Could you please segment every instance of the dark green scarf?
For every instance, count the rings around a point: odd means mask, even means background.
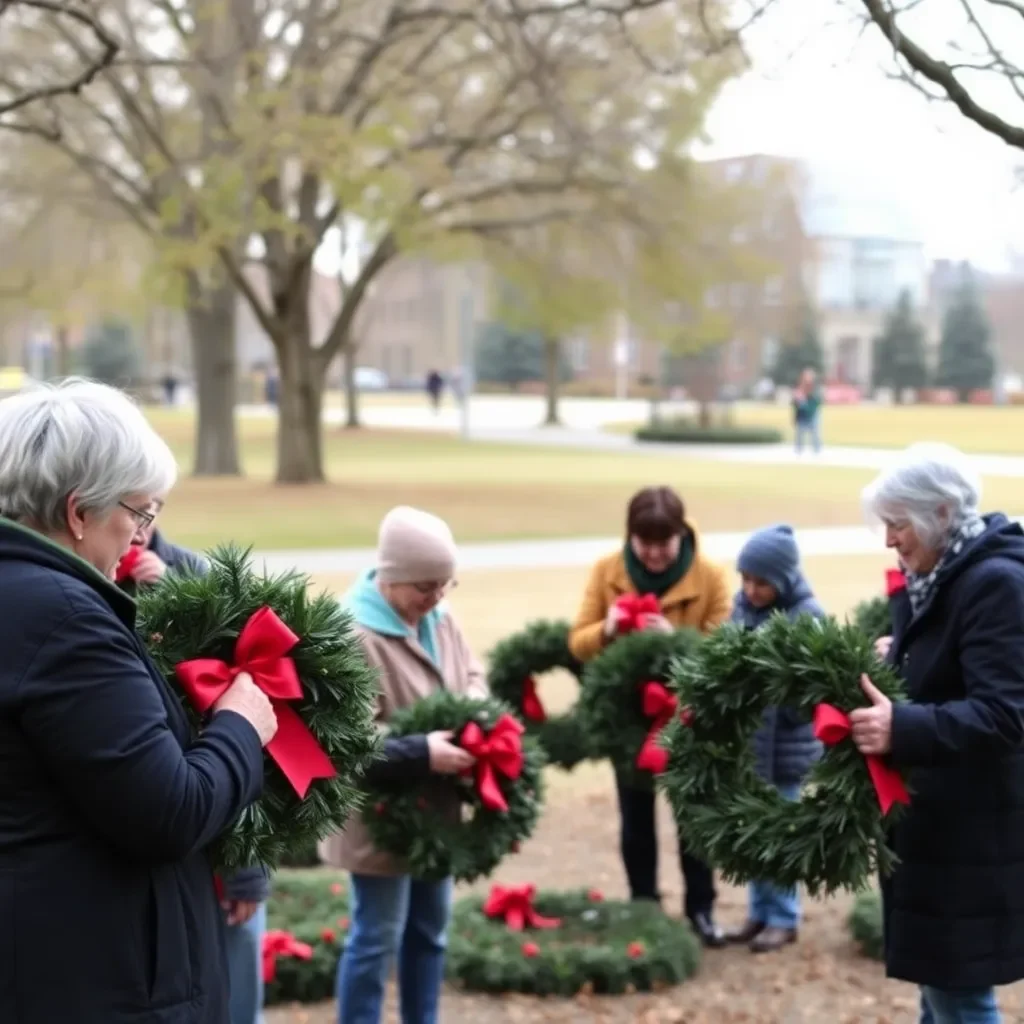
[[[681,580],[690,569],[694,558],[694,545],[692,535],[688,532],[682,536],[678,557],[670,567],[661,573],[651,573],[635,554],[629,541],[624,545],[624,556],[627,573],[638,595],[653,594],[659,598]]]

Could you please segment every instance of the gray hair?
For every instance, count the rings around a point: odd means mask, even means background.
[[[75,492],[83,509],[103,514],[131,494],[163,495],[172,487],[178,474],[174,456],[134,402],[122,392],[106,385],[82,379],[69,379],[57,384],[36,385],[0,402],[0,513],[9,519],[31,523],[48,532],[67,529],[66,503],[69,496]]]
[[[910,522],[920,541],[928,547],[939,548],[952,530],[966,519],[977,515],[982,489],[980,476],[963,453],[952,446],[940,443],[919,443],[909,447],[864,490],[862,496],[864,507],[870,517],[884,521],[904,519]]]

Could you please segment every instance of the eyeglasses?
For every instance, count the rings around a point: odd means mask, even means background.
[[[412,585],[417,592],[424,596],[431,596],[437,594],[444,597],[458,586],[458,580],[450,580],[443,582],[429,582],[413,583]]]
[[[130,513],[135,521],[137,527],[142,528],[150,526],[155,521],[156,513],[141,510],[127,504],[119,501],[118,505]]]

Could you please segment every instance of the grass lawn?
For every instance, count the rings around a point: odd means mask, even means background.
[[[695,520],[706,530],[741,530],[785,519],[798,526],[860,524],[859,491],[872,476],[871,471],[828,467],[786,468],[683,460],[676,455],[654,456],[473,443],[431,432],[325,429],[329,484],[285,487],[271,485],[275,421],[261,418],[240,421],[246,479],[195,479],[184,476],[172,495],[163,518],[168,535],[180,543],[200,549],[231,539],[262,549],[325,548],[373,545],[381,516],[395,504],[419,504],[448,520],[460,541],[613,535],[620,532],[626,501],[638,487],[664,482],[680,489]],[[186,414],[158,411],[152,419],[177,453],[185,473],[191,458],[192,418]],[[988,483],[987,506],[1024,514],[1024,480],[996,479]]]
[[[826,445],[886,448],[901,448],[917,441],[942,441],[974,453],[1024,454],[1024,443],[1020,439],[1024,426],[1024,406],[902,406],[836,405],[824,407],[822,415],[823,439]],[[792,415],[788,406],[742,403],[735,407],[732,420],[737,425],[775,427],[788,438],[793,436]],[[639,424],[619,424],[610,426],[611,430],[631,433]]]

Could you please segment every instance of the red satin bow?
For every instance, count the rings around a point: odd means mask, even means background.
[[[293,957],[303,960],[311,960],[313,953],[312,946],[297,940],[290,932],[278,930],[265,931],[262,942],[262,969],[263,981],[268,984],[274,980],[276,975],[276,961],[279,956]]]
[[[885,574],[886,588],[886,596],[890,598],[906,588],[906,578],[903,572],[899,569],[888,569]]]
[[[330,760],[295,710],[284,702],[302,698],[302,691],[293,659],[284,656],[299,642],[299,637],[291,631],[270,607],[264,605],[251,616],[241,631],[235,646],[234,665],[208,657],[180,662],[175,668],[178,680],[192,703],[201,714],[209,710],[230,686],[239,673],[248,672],[257,686],[271,698],[278,723],[278,732],[265,748],[302,800],[314,779],[335,777],[335,770]]]
[[[477,790],[484,805],[491,810],[508,811],[508,805],[498,783],[497,776],[498,772],[510,779],[519,778],[523,764],[521,736],[525,728],[508,714],[501,714],[489,734],[485,734],[477,722],[469,722],[464,728],[460,737],[460,745],[476,758],[476,764],[468,771],[476,775]]]
[[[620,617],[617,631],[621,634],[627,634],[637,630],[643,629],[648,615],[659,615],[661,611],[659,600],[654,594],[639,595],[633,594],[624,594],[614,603],[624,614]]]
[[[119,561],[116,569],[115,580],[118,584],[130,579],[142,555],[144,549],[139,545],[132,545]]]
[[[539,696],[536,681],[533,676],[528,676],[524,683],[521,705],[523,715],[527,720],[540,723],[546,721],[547,715]]]
[[[513,931],[521,931],[525,928],[542,929],[550,929],[558,927],[561,923],[560,919],[543,917],[532,907],[536,889],[532,884],[505,887],[500,885],[493,885],[483,908],[484,915],[491,918],[503,918],[508,928]]]
[[[636,767],[657,774],[664,771],[668,764],[668,753],[657,742],[662,729],[671,721],[678,709],[678,700],[663,684],[655,682],[644,683],[642,702],[644,716],[655,720],[636,758]]]
[[[865,755],[867,767],[875,789],[883,815],[887,815],[894,803],[909,804],[910,799],[902,779],[898,772],[889,766],[878,755]],[[835,745],[850,736],[852,729],[849,717],[846,713],[829,704],[818,704],[814,710],[813,727],[815,737],[830,746]]]

